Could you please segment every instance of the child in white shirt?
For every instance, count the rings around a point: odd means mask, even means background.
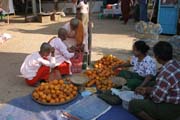
[[[50,44],[46,43],[43,43],[40,48],[40,51],[38,52],[33,53],[27,56],[24,61],[20,69],[21,74],[22,74],[25,79],[27,84],[31,86],[33,86],[41,80],[43,80],[48,81],[48,80],[50,73],[50,68],[54,68],[56,63],[56,61],[54,55],[54,48],[52,48]],[[48,55],[52,54],[51,55],[51,56]]]

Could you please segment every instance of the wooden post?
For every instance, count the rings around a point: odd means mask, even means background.
[[[91,63],[91,57],[92,43],[92,24],[91,26],[92,18],[91,16],[92,12],[91,8],[92,2],[92,0],[90,0],[89,7],[89,22],[88,29],[89,33],[88,36],[89,34],[88,39],[88,46],[89,50],[88,61],[88,65],[92,64]]]
[[[42,0],[39,0],[39,13],[43,12],[42,11],[41,6],[42,8],[41,1]]]
[[[10,13],[8,11],[7,18],[8,19],[7,21],[8,25],[10,22],[10,16],[9,15]]]
[[[32,9],[33,15],[37,15],[37,11],[36,0],[32,0]]]

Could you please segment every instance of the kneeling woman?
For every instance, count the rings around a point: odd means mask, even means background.
[[[133,46],[133,52],[134,56],[132,56],[132,58],[129,63],[122,64],[116,67],[129,67],[133,66],[133,72],[129,71],[123,70],[119,72],[118,76],[125,78],[127,81],[127,87],[131,89],[132,90],[136,89],[136,87],[141,86],[146,86],[146,85],[151,83],[152,84],[154,82],[150,82],[155,76],[157,71],[156,64],[155,60],[147,54],[149,49],[149,46],[143,41],[136,41]]]

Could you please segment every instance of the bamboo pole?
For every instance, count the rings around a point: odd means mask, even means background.
[[[88,39],[88,46],[89,50],[88,61],[88,65],[92,64],[91,63],[91,56],[92,52],[91,54],[92,46],[92,24],[91,26],[92,19],[91,14],[92,16],[91,4],[92,6],[92,0],[90,0],[89,7],[89,22],[88,29],[89,33],[88,36],[89,34]]]
[[[7,18],[8,19],[7,21],[8,25],[10,22],[10,18],[9,13],[8,11]]]

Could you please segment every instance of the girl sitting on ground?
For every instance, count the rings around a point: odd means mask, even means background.
[[[157,69],[156,67],[156,63],[154,59],[148,55],[148,50],[150,49],[148,45],[143,41],[136,41],[133,46],[133,54],[132,59],[128,62],[124,64],[119,65],[116,67],[114,68],[123,67],[129,67],[133,66],[133,72],[125,70],[121,70],[118,74],[118,76],[125,78],[127,81],[127,87],[131,89],[131,90],[135,90],[136,88],[137,87],[142,86],[140,87],[145,86],[150,83],[154,83],[153,82],[149,82],[155,77]]]
[[[20,71],[22,75],[25,79],[27,84],[31,86],[35,86],[36,84],[42,80],[47,82],[49,78],[50,72],[50,68],[54,68],[56,63],[54,55],[54,48],[51,47],[50,44],[46,43],[43,43],[40,48],[40,51],[38,52],[33,53],[27,56],[24,61],[20,69]],[[49,56],[50,55],[52,56]]]

